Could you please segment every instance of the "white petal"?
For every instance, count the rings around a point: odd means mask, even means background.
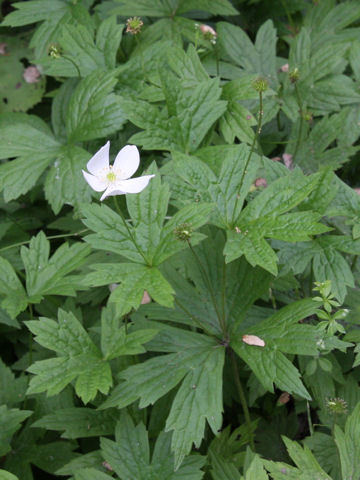
[[[102,147],[101,147],[89,161],[87,164],[88,171],[94,175],[98,175],[103,169],[109,170],[109,153],[110,143],[109,141]]]
[[[113,168],[116,173],[119,178],[123,179],[127,179],[131,177],[135,173],[139,166],[140,161],[140,157],[139,152],[136,146],[132,145],[127,145],[121,149],[117,155],[114,162]],[[120,169],[120,173],[117,173],[119,171]]]
[[[242,341],[247,344],[249,345],[253,345],[263,347],[265,346],[265,344],[264,340],[259,337],[255,335],[247,334],[246,334],[242,336]]]
[[[101,180],[97,177],[88,173],[83,170],[82,171],[83,175],[85,179],[92,189],[98,192],[105,190],[107,186],[108,182],[104,181],[106,180]]]
[[[109,196],[111,196],[124,194],[127,193],[119,189],[119,187],[114,184],[110,184],[112,185],[109,185],[105,192],[102,195],[100,199],[100,201],[102,201]]]
[[[117,188],[122,190],[123,192],[128,193],[138,193],[142,191],[142,190],[146,188],[151,178],[152,178],[156,175],[146,175],[139,177],[135,178],[116,182],[116,184]]]

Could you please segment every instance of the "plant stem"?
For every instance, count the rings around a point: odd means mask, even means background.
[[[261,90],[259,93],[259,108],[258,123],[257,127],[248,157],[246,161],[245,165],[239,185],[239,191],[241,190],[247,170],[249,164],[253,153],[255,148],[255,145],[261,132],[263,115],[263,98]],[[239,195],[237,195],[234,207],[231,224],[232,223],[233,225],[236,219],[235,216],[239,198]]]
[[[358,255],[355,255],[352,262],[351,267],[351,271],[354,272],[358,258]]]
[[[313,424],[312,423],[310,407],[308,400],[306,403],[307,407],[307,415],[309,430],[311,436],[313,436],[314,432]]]
[[[47,240],[59,238],[64,238],[73,236],[77,236],[85,232],[90,230],[86,228],[86,229],[81,230],[78,232],[66,234],[62,234],[50,236],[46,236]],[[21,242],[17,243],[4,247],[0,249],[0,252],[5,251],[9,249],[29,244],[31,240]]]
[[[137,243],[130,229],[119,205],[118,200],[116,196],[114,196],[114,201],[115,207],[118,213],[122,219],[131,240],[142,257],[147,265],[149,264],[143,252]]]
[[[217,303],[215,294],[210,281],[206,272],[199,258],[191,244],[189,240],[187,242],[192,253],[195,259],[199,266],[200,271],[202,275],[203,279],[207,286],[214,306],[220,325],[224,336],[225,337],[227,336],[226,325],[226,324],[219,310]]]
[[[212,337],[216,337],[214,335],[207,330],[206,326],[204,326],[200,320],[188,311],[176,297],[175,297],[174,301],[185,314],[188,315],[191,320],[196,324],[198,328],[202,329],[206,334]]]
[[[240,380],[238,367],[234,350],[230,349],[231,362],[232,366],[233,376],[235,384],[238,394],[240,402],[242,406],[245,418],[246,423],[250,437],[250,446],[254,453],[255,451],[255,446],[252,433],[252,428],[250,416],[243,388]]]
[[[302,137],[302,133],[304,117],[303,112],[301,99],[297,84],[295,82],[295,90],[297,101],[299,107],[300,119],[300,123],[298,136],[293,157],[295,159],[300,143]]]
[[[79,78],[81,78],[81,74],[79,68],[75,62],[69,57],[66,55],[62,55],[62,57],[72,63],[75,68],[76,68]]]
[[[31,366],[32,362],[33,344],[33,337],[31,331],[29,333],[29,366]],[[30,320],[33,320],[33,308],[31,303],[29,303],[28,308],[29,306]]]
[[[143,50],[140,44],[139,40],[138,35],[135,35],[135,37],[136,43],[140,53],[141,70],[142,68],[144,82],[145,82],[147,75],[146,75],[144,59],[143,54]]]
[[[288,9],[286,3],[287,0],[281,0],[281,3],[284,9],[289,23],[294,34],[295,32],[295,25],[292,18],[291,14],[290,14]]]

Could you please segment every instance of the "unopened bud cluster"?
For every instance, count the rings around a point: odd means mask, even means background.
[[[181,241],[189,241],[191,237],[193,230],[191,224],[187,223],[182,223],[184,224],[179,224],[174,230],[174,234],[177,239]]]
[[[199,30],[202,34],[205,40],[209,40],[211,44],[215,45],[216,43],[217,34],[215,30],[210,26],[205,24],[200,25],[196,23],[195,25],[195,29]]]
[[[53,58],[56,59],[61,58],[62,54],[62,50],[61,49],[58,45],[54,44],[51,44],[48,51],[48,55]]]
[[[126,27],[126,32],[134,35],[139,34],[143,25],[143,24],[142,20],[138,17],[131,17],[133,18],[129,18],[126,23],[127,29]]]
[[[253,87],[256,91],[260,93],[264,93],[268,88],[268,83],[266,79],[262,77],[258,77],[253,83]]]
[[[348,408],[347,403],[344,399],[338,397],[336,398],[331,398],[326,401],[326,408],[328,409],[329,413],[331,413],[335,415],[342,415],[347,413],[348,412]]]
[[[289,76],[289,80],[290,78],[291,83],[295,83],[299,80],[300,76],[300,73],[298,68],[296,68],[291,71],[290,70]]]

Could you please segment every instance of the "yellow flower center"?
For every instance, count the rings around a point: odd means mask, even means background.
[[[106,177],[110,182],[114,182],[116,180],[116,176],[114,172],[110,171],[106,176]]]

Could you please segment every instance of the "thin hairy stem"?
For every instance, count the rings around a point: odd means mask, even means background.
[[[80,70],[78,66],[71,58],[66,55],[62,55],[62,59],[63,58],[67,60],[72,63],[75,68],[76,68],[79,78],[81,78],[81,74]]]
[[[131,240],[140,254],[144,260],[146,264],[149,264],[143,252],[137,243],[134,236],[130,229],[119,205],[118,200],[116,196],[114,196],[114,202],[117,213],[119,214],[122,219]]]
[[[299,108],[300,118],[300,122],[299,131],[296,143],[295,150],[293,156],[294,160],[296,157],[301,140],[303,127],[304,117],[301,99],[298,87],[296,83],[295,84],[295,89],[296,97]]]
[[[88,229],[87,228],[74,233],[64,234],[55,235],[49,236],[45,236],[48,240],[60,238],[64,238],[73,236],[77,236],[85,232],[90,230]],[[5,251],[9,249],[29,244],[32,240],[28,240],[26,241],[20,242],[10,245],[7,246],[0,249],[0,252]]]
[[[255,135],[254,136],[250,151],[247,159],[245,165],[239,185],[239,192],[241,190],[247,170],[249,164],[253,153],[255,148],[256,143],[260,135],[262,126],[263,112],[263,98],[261,90],[259,93],[259,108],[258,123]],[[234,207],[231,224],[233,225],[236,219],[236,212],[239,199],[239,195],[237,195]]]
[[[245,394],[240,380],[238,367],[234,351],[230,348],[230,354],[232,367],[233,377],[239,398],[241,404],[243,409],[245,420],[248,430],[250,437],[250,446],[254,453],[255,451],[255,446],[252,433],[252,426],[248,406],[246,400]]]
[[[313,436],[314,432],[314,430],[311,417],[311,412],[309,403],[307,400],[306,404],[307,408],[307,416],[308,424],[310,435],[311,436]]]

